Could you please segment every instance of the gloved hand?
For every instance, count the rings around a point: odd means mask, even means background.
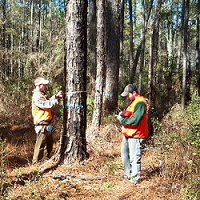
[[[63,96],[63,92],[61,91],[59,91],[56,95],[57,98],[62,98]]]

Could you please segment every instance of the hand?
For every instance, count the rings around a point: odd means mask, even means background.
[[[122,115],[122,111],[118,113],[120,114],[117,115],[117,119],[120,120],[122,118],[121,113]]]
[[[63,92],[61,91],[59,91],[56,95],[57,98],[62,98],[63,96]]]
[[[123,112],[124,111],[120,111],[118,115],[120,115],[121,117],[121,115]]]
[[[118,115],[117,118],[119,120],[123,117],[120,115]]]

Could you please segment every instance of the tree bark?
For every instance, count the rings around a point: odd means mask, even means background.
[[[39,23],[38,22],[39,29],[38,27],[37,35],[36,48],[39,53],[41,49],[41,39],[42,25],[42,0],[40,0],[39,3],[38,19]]]
[[[112,0],[107,0],[106,13],[106,68],[107,66],[106,73],[106,82],[104,94],[104,115],[108,115],[114,112],[117,107],[118,99],[118,88],[119,64],[120,36],[119,11],[119,4],[120,6],[119,0],[114,1]]]
[[[197,7],[196,11],[197,9],[196,13],[197,11],[196,18],[196,64],[197,80],[197,85],[196,83],[197,90],[197,94],[200,95],[200,56],[199,41],[199,36],[200,38],[199,33],[200,29],[199,28],[199,24],[200,8],[200,1],[198,0],[197,1]]]
[[[139,78],[138,91],[140,95],[142,88],[142,79],[143,73],[144,63],[144,59],[145,45],[145,30],[146,32],[145,23],[145,11],[144,0],[142,0],[142,4],[143,16],[142,21],[143,19],[142,28],[141,38],[144,38],[142,41],[143,41],[142,43],[141,50],[140,65],[140,69]]]
[[[79,161],[83,160],[87,155],[86,150],[86,134],[85,136],[86,128],[86,101],[87,97],[86,92],[86,71],[87,49],[87,34],[86,30],[87,26],[87,0],[67,0],[66,3],[65,37],[66,39],[65,45],[66,65],[66,81],[65,79],[66,87],[66,91],[67,91],[65,100],[64,105],[67,120],[65,120],[67,124],[64,124],[66,132],[64,134],[67,138],[63,144],[64,148],[60,147],[64,150],[60,153],[64,155],[64,157],[66,162],[70,162]]]
[[[2,47],[3,51],[2,60],[2,67],[1,65],[2,71],[1,76],[3,80],[6,78],[6,73],[5,75],[6,71],[5,60],[6,41],[6,11],[7,7],[6,0],[3,0],[2,3],[2,11],[3,17],[2,15],[3,20],[2,35]]]
[[[123,37],[124,23],[124,1],[126,0],[121,0],[121,9],[120,24],[120,53],[121,59],[123,56]]]
[[[141,51],[142,46],[145,40],[145,34],[143,34],[143,32],[142,32],[139,45],[138,45],[135,56],[133,63],[133,65],[131,69],[130,77],[129,82],[132,83],[133,83],[135,75],[137,65],[140,57]],[[153,0],[151,0],[149,4],[148,13],[147,11],[147,16],[144,23],[145,25],[144,29],[146,29],[143,31],[146,32],[147,26],[150,16],[151,10],[152,10]]]
[[[102,106],[103,88],[104,76],[105,56],[104,38],[105,36],[105,18],[104,20],[105,12],[105,0],[98,0],[97,9],[97,70],[95,94],[94,107],[92,123],[95,128],[99,129],[100,128],[101,120]]]
[[[184,41],[183,58],[183,70],[182,87],[182,97],[181,101],[182,109],[186,108],[185,107],[186,101],[187,101],[186,97],[187,89],[187,76],[188,60],[188,48],[187,50],[188,46],[187,44],[188,42],[188,25],[189,9],[189,0],[186,0],[185,12],[184,29]]]
[[[131,68],[130,76],[134,77],[135,72],[136,68],[133,68],[136,66],[133,66],[133,26],[132,11],[132,0],[129,0],[129,7],[130,23],[130,33],[129,37],[130,45],[130,52],[129,56],[130,55],[129,60],[130,70]],[[134,80],[131,80],[132,82],[129,83],[133,83],[133,81]]]
[[[149,68],[149,81],[148,85],[149,89],[149,100],[148,105],[149,103],[148,111],[149,129],[149,134],[151,135],[153,132],[152,125],[152,121],[151,121],[155,115],[155,110],[156,92],[156,73],[158,54],[159,32],[160,14],[161,6],[162,4],[162,0],[157,0],[156,3],[156,7],[153,25],[153,31],[151,41],[150,63]]]
[[[96,26],[97,22],[96,15],[96,0],[90,0],[89,3],[88,23],[88,62],[89,70],[88,70],[89,84],[88,89],[90,93],[94,96],[95,87],[96,73],[96,67],[97,63],[96,58],[96,50],[97,44],[96,46],[97,31]]]
[[[13,61],[14,47],[14,41],[13,32],[11,32],[10,41],[11,39],[10,44],[11,44],[10,47],[10,79],[13,80],[14,71],[13,67],[14,69],[13,65]],[[14,26],[13,19],[13,9],[14,5],[15,5],[13,1],[10,2],[11,10],[11,29],[14,30],[13,24]]]
[[[52,0],[50,0],[49,5],[49,19],[50,17],[49,21],[50,19],[49,24],[49,47],[50,49],[49,52],[50,50],[49,55],[49,78],[52,72],[52,45],[53,47],[52,42]]]
[[[182,5],[181,18],[180,33],[179,39],[178,50],[177,65],[177,70],[179,73],[180,65],[181,57],[182,53],[181,55],[182,48],[182,44],[183,32],[184,22],[185,18],[184,20],[185,14],[184,15],[185,11],[185,0],[182,0]]]
[[[30,36],[31,43],[30,48],[31,48],[30,52],[31,52],[35,51],[33,49],[33,27],[34,29],[33,24],[33,0],[31,0],[31,4],[30,11],[31,9],[30,18],[30,29],[31,27]]]

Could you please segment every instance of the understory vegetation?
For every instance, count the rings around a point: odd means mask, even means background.
[[[80,163],[58,163],[54,158],[58,147],[61,123],[61,116],[56,112],[54,123],[54,149],[51,160],[44,161],[37,165],[32,165],[31,162],[35,140],[35,137],[30,117],[24,119],[25,116],[13,121],[1,118],[0,131],[1,136],[0,145],[0,153],[1,157],[0,172],[0,199],[121,199],[150,199],[154,200],[159,199],[186,199],[197,200],[200,196],[199,158],[200,148],[200,97],[193,96],[191,101],[183,111],[179,104],[174,105],[162,120],[154,119],[154,134],[147,139],[143,149],[141,182],[136,185],[129,184],[128,181],[123,179],[123,168],[120,156],[120,149],[122,137],[119,124],[114,116],[109,116],[102,126],[100,132],[95,133],[88,123],[87,136],[89,158]]]
[[[155,134],[153,137],[155,147],[159,147],[160,151],[161,173],[162,177],[167,180],[169,186],[172,190],[180,185],[181,190],[180,191],[183,195],[184,199],[198,199],[200,196],[200,192],[199,188],[200,184],[199,168],[200,162],[199,158],[200,148],[200,98],[193,96],[191,101],[187,108],[183,111],[180,107],[180,105],[175,105],[167,115],[163,119],[160,123],[155,121]]]

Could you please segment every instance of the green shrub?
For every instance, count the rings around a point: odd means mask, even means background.
[[[91,120],[92,118],[94,106],[94,98],[92,96],[88,95],[87,100],[87,116],[88,120]]]
[[[175,105],[167,115],[163,118],[161,122],[157,119],[151,120],[153,121],[154,133],[153,138],[155,146],[159,147],[160,151],[160,160],[164,163],[164,167],[162,171],[162,175],[169,178],[169,184],[174,184],[179,182],[180,185],[182,185],[181,193],[184,199],[198,199],[200,192],[199,187],[200,186],[199,173],[198,175],[200,162],[199,158],[200,148],[200,97],[192,96],[192,100],[184,110],[182,110],[180,105]]]
[[[0,139],[0,199],[2,199],[4,195],[4,194],[6,191],[7,187],[9,187],[9,182],[8,184],[7,177],[5,171],[5,161],[6,163],[5,159],[8,154],[10,154],[10,152],[6,152],[5,149],[5,143],[7,142]]]
[[[192,99],[187,109],[186,117],[188,118],[188,122],[190,127],[189,130],[191,137],[192,143],[193,145],[194,143],[196,152],[199,156],[200,150],[200,97],[194,96],[192,96]]]
[[[188,126],[189,124],[188,134],[186,140],[191,142],[190,143],[190,160],[188,161],[188,165],[190,165],[191,171],[190,169],[191,175],[191,177],[189,181],[188,180],[188,185],[185,189],[185,196],[189,199],[197,199],[200,195],[200,183],[199,174],[197,174],[199,170],[200,161],[199,157],[200,149],[200,97],[194,96],[192,96],[192,99],[187,108],[185,112],[185,118],[188,119]]]

